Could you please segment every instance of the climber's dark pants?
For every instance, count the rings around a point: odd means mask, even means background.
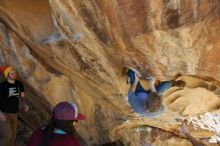
[[[156,88],[156,91],[161,95],[163,92],[167,90],[171,87],[172,87],[173,84],[172,81],[165,81],[161,82]],[[135,92],[135,94],[142,93],[150,94],[151,92],[151,90],[145,90],[142,86],[140,82],[139,81],[136,87],[134,94]],[[130,85],[133,85],[135,81],[135,72],[133,70],[129,69],[127,73],[127,75],[130,79]]]
[[[0,146],[14,146],[14,144],[17,132],[17,124],[18,118],[17,120],[18,115],[16,114],[4,113],[7,119],[6,121],[0,121]]]

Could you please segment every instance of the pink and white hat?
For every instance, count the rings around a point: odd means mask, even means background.
[[[82,114],[78,113],[78,108],[76,104],[74,103],[65,102],[61,102],[57,104],[54,109],[54,118],[60,120],[85,120],[86,118],[87,117]]]

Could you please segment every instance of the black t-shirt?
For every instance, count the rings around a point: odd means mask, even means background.
[[[9,83],[8,81],[3,81],[5,82],[0,83],[0,109],[2,112],[9,113],[18,113],[19,109],[19,98],[21,94],[21,92],[24,92],[24,88],[23,83],[17,80],[16,80],[14,84]]]

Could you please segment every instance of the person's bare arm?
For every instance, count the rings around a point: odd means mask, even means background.
[[[203,146],[205,145],[201,143],[194,138],[189,132],[187,128],[185,123],[183,121],[180,131],[189,139],[193,146]]]
[[[129,91],[135,92],[137,85],[139,80],[137,76],[135,74],[135,81],[130,87]]]
[[[27,104],[25,100],[25,93],[23,92],[21,92],[21,100],[22,106],[21,107],[21,111],[26,112],[29,110],[29,106]]]
[[[204,146],[204,144],[203,144],[198,141],[188,133],[186,133],[185,136],[189,139],[193,146]]]
[[[146,78],[149,80],[150,88],[152,92],[157,93],[157,91],[155,87],[155,78],[153,77],[149,77],[151,78]]]
[[[25,96],[25,93],[23,92],[21,92],[21,100],[24,100]]]

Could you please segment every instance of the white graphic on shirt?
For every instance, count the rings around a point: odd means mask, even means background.
[[[19,92],[18,92],[16,87],[12,87],[14,88],[9,88],[9,96],[7,97],[15,96],[19,96]]]

